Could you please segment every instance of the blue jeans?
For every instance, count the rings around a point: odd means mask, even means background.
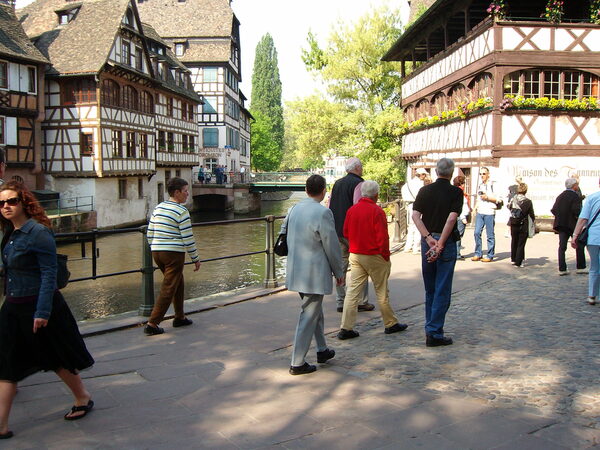
[[[600,288],[600,277],[599,273],[600,265],[600,245],[587,245],[588,253],[590,257],[589,280],[589,291],[588,296],[598,299]]]
[[[495,251],[495,236],[494,232],[495,220],[495,215],[487,215],[476,213],[474,237],[475,239],[475,247],[474,256],[481,257],[483,256],[482,247],[482,241],[481,236],[484,225],[485,225],[487,238],[487,257],[491,259],[494,257]]]
[[[425,329],[426,335],[440,338],[444,336],[444,330],[445,316],[450,306],[453,275],[456,262],[457,248],[455,242],[449,238],[440,257],[434,263],[427,263],[425,255],[429,248],[428,244],[423,238],[421,244],[422,264],[422,271],[425,290],[425,312],[426,316],[425,325]],[[434,238],[439,239],[439,234],[433,233]]]

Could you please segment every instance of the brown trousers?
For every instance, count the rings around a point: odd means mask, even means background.
[[[184,295],[184,281],[183,272],[186,253],[180,252],[158,251],[152,253],[153,259],[163,274],[164,278],[161,287],[159,297],[155,301],[151,315],[148,322],[158,326],[162,321],[171,303],[173,304],[175,318],[182,319],[185,317],[183,309]]]

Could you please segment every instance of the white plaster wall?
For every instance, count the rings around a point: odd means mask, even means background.
[[[550,211],[557,196],[565,189],[564,182],[572,173],[578,173],[580,177],[580,184],[582,192],[588,195],[598,190],[598,184],[600,176],[600,157],[547,157],[543,158],[502,158],[498,168],[493,168],[491,173],[495,179],[502,181],[505,188],[514,183],[515,176],[521,176],[529,188],[527,196],[533,202],[536,215],[551,215]]]

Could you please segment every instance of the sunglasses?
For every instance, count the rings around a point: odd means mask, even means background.
[[[20,201],[19,197],[13,197],[6,200],[0,200],[0,208],[2,208],[7,204],[10,206],[16,206]]]

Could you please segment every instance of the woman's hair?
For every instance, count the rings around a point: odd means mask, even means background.
[[[0,186],[0,192],[10,190],[17,192],[19,198],[24,212],[28,218],[32,218],[37,222],[51,229],[51,223],[46,213],[32,193],[22,182],[11,180]],[[0,224],[3,230],[7,230],[7,226],[11,225],[11,221],[7,220],[0,212]]]
[[[526,194],[528,190],[528,188],[527,184],[523,183],[521,183],[518,185],[517,192],[519,194]]]
[[[464,184],[466,179],[465,176],[459,175],[460,176],[456,176],[453,180],[453,185],[458,187]]]

